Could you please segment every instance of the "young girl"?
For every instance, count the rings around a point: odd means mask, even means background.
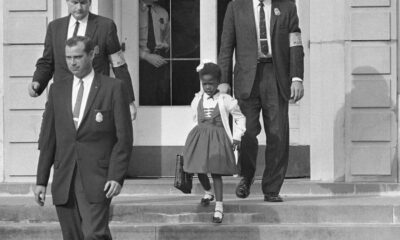
[[[213,180],[216,200],[215,211],[212,221],[215,223],[221,223],[223,219],[223,189],[222,176],[233,175],[237,173],[234,150],[239,148],[241,139],[245,131],[245,117],[241,112],[239,107],[237,101],[227,94],[219,93],[217,88],[220,82],[221,74],[221,70],[217,64],[209,62],[199,66],[197,70],[199,74],[202,85],[202,91],[196,94],[192,102],[191,107],[195,114],[194,120],[197,124],[188,135],[184,149],[184,168],[185,172],[198,174],[199,180],[205,191],[205,195],[201,200],[201,206],[208,206],[214,199],[209,179],[207,174],[211,173]],[[234,133],[232,136],[229,124],[229,114],[233,115]]]

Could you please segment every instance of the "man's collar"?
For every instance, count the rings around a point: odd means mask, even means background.
[[[93,67],[91,71],[89,74],[82,78],[83,82],[89,82],[93,80],[95,75],[94,72]],[[74,85],[79,83],[80,79],[81,78],[79,78],[74,75]]]
[[[271,5],[272,1],[273,0],[263,0],[263,4],[266,5]],[[259,6],[260,2],[260,0],[253,0],[253,3],[255,6]]]
[[[148,10],[148,6],[152,6],[153,11],[155,9],[153,8],[157,5],[155,3],[147,4],[142,1],[140,1],[140,8],[142,11],[146,11]]]
[[[72,16],[74,15],[71,15],[70,20],[70,25],[77,23],[75,22],[77,21],[81,24],[83,23],[87,23],[88,21],[88,17],[89,19],[90,11],[87,15],[87,16],[80,20],[77,20]]]

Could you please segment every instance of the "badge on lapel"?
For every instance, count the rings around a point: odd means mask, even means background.
[[[277,16],[281,15],[281,13],[279,9],[278,8],[274,8],[274,14]]]
[[[165,23],[163,18],[160,18],[159,20],[160,24],[164,24]]]
[[[103,122],[103,116],[101,112],[99,112],[97,113],[95,118],[96,122],[100,123]]]
[[[99,47],[97,44],[94,48],[94,54],[97,55],[99,54],[100,50],[99,51]]]

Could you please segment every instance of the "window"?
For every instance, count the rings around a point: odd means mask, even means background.
[[[139,81],[140,101],[140,105],[145,106],[167,106],[188,105],[193,98],[194,94],[200,90],[200,85],[196,68],[200,61],[200,0],[141,0],[140,5],[140,18],[139,22],[140,28],[139,34],[140,42]]]

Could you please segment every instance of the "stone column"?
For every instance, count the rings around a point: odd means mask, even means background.
[[[4,155],[4,81],[5,77],[4,70],[4,47],[3,49],[4,37],[3,35],[4,31],[4,14],[3,16],[5,2],[1,0],[0,5],[0,56],[2,60],[2,64],[0,64],[0,112],[2,117],[0,117],[0,182],[5,182]]]
[[[217,1],[213,0],[201,0],[200,3],[200,47],[201,45],[200,52],[200,56],[202,60],[205,59],[211,60],[216,62],[218,53],[217,46],[217,16],[218,6]]]
[[[345,115],[345,71],[346,67],[345,54],[346,5],[345,0],[311,0],[310,5],[310,101],[310,121],[311,129],[310,133],[311,143],[311,180],[334,181],[344,181],[345,177],[344,117]]]

